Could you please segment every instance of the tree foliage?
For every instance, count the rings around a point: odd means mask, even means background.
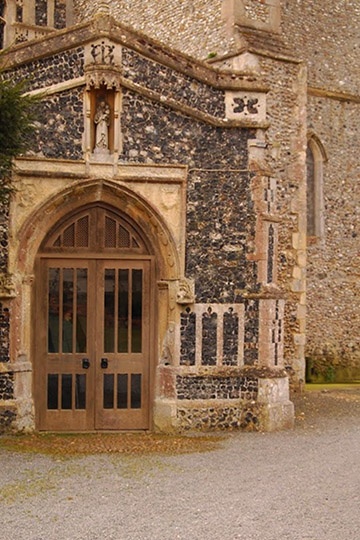
[[[13,159],[26,151],[30,143],[30,136],[34,129],[35,110],[35,106],[38,101],[37,97],[26,95],[26,81],[16,82],[10,79],[6,79],[0,71],[0,203],[6,202],[12,190],[11,181],[11,174]]]

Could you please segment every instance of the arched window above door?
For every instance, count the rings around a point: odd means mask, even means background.
[[[323,197],[323,182],[324,164],[326,161],[326,154],[323,146],[320,141],[315,135],[311,135],[308,140],[306,156],[307,199],[307,233],[308,237],[319,238],[323,238],[324,226]]]
[[[148,250],[134,224],[130,223],[127,219],[121,217],[111,210],[102,206],[93,206],[82,210],[68,218],[48,234],[43,243],[41,251],[47,253],[58,253],[69,252],[76,255],[76,253],[93,252],[99,253],[106,252],[148,254]]]

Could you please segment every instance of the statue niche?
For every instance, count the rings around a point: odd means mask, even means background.
[[[91,97],[92,107],[91,105],[92,145],[92,152],[98,159],[105,158],[114,152],[114,91],[110,90],[94,90]]]
[[[94,120],[95,126],[95,141],[94,154],[110,154],[109,145],[109,132],[111,113],[109,104],[105,100],[101,100],[99,103],[95,112]]]

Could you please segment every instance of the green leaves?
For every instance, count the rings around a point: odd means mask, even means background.
[[[11,176],[12,162],[15,157],[26,151],[30,144],[30,136],[34,129],[34,122],[36,111],[36,104],[40,101],[38,97],[26,95],[26,80],[16,83],[10,79],[6,79],[0,71],[0,203],[6,202],[12,190],[10,178]]]

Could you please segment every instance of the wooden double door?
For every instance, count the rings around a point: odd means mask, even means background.
[[[36,318],[36,359],[34,385],[38,429],[55,431],[132,430],[149,428],[150,321],[150,287],[151,261],[139,257],[134,259],[91,258],[85,259],[48,257],[39,259],[38,267]]]

